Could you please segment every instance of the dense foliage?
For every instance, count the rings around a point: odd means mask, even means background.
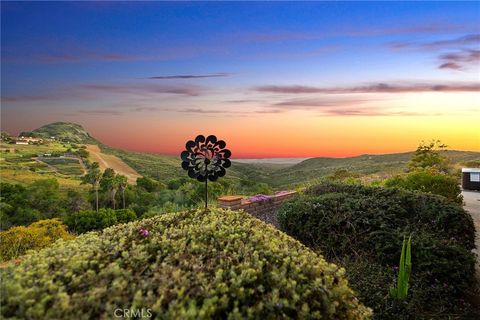
[[[422,142],[417,148],[413,156],[410,160],[408,164],[409,168],[411,171],[427,169],[432,169],[438,172],[447,173],[451,171],[449,160],[444,154],[441,154],[441,151],[446,151],[447,146],[437,139],[428,143]]]
[[[74,237],[68,233],[64,224],[58,219],[50,219],[38,221],[26,227],[21,226],[10,228],[9,230],[0,232],[0,261],[6,261],[24,254],[28,250],[37,250],[45,247],[53,243],[58,239],[68,240]]]
[[[385,182],[385,186],[390,187],[396,187],[408,190],[415,191],[415,190],[439,195],[443,196],[451,201],[460,205],[463,203],[463,198],[461,194],[461,190],[458,179],[453,176],[429,170],[417,170],[406,174],[397,176],[386,180]]]
[[[396,310],[388,298],[388,289],[393,283],[393,278],[385,284],[385,276],[374,276],[371,284],[359,285],[363,282],[352,281],[352,286],[359,291],[365,304],[373,307],[380,318],[394,317],[395,312],[401,312],[406,317],[415,315],[419,317],[435,313],[444,314],[454,311],[464,293],[474,282],[474,270],[475,258],[471,251],[474,247],[475,230],[471,216],[460,207],[439,196],[393,189],[355,185],[344,185],[327,183],[310,188],[305,195],[284,204],[278,215],[280,225],[286,232],[307,245],[325,254],[327,258],[339,261],[348,261],[347,270],[354,280],[368,276],[369,272],[364,266],[370,264],[377,274],[385,275],[398,264],[403,237],[412,235],[412,262],[411,293],[401,311]],[[375,295],[371,293],[380,289]]]
[[[209,212],[195,211],[167,214],[110,228],[100,233],[87,233],[72,241],[60,242],[35,254],[24,256],[20,264],[10,264],[1,271],[4,281],[1,294],[2,314],[3,318],[56,319],[63,318],[88,319],[113,318],[115,309],[150,310],[153,318],[174,319],[249,318],[254,319],[273,318],[362,319],[369,317],[370,311],[358,302],[343,276],[344,270],[326,261],[296,241],[270,226],[242,212],[215,210]]]
[[[134,211],[130,209],[123,209],[115,210],[107,208],[102,208],[97,212],[94,210],[87,210],[76,212],[72,212],[66,215],[64,219],[65,223],[72,232],[79,233],[84,233],[89,231],[100,230],[114,225],[118,223],[124,223],[136,220],[137,217]]]
[[[0,222],[1,220],[0,229],[4,230],[12,226],[27,225],[38,220],[62,217],[67,212],[76,211],[91,208],[86,200],[85,195],[73,190],[69,190],[65,192],[60,191],[58,181],[54,179],[37,180],[26,187],[18,184],[0,183]]]

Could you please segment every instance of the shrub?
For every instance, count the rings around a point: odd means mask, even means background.
[[[74,238],[66,230],[66,226],[58,219],[51,219],[47,220],[40,220],[26,227],[22,226],[14,227],[6,231],[0,231],[0,258],[2,261],[9,260],[24,254],[27,250],[44,248],[59,239],[63,239],[65,240]]]
[[[424,293],[433,285],[442,284],[441,292],[436,294],[443,305],[436,305],[441,312],[445,312],[456,303],[465,291],[474,281],[474,269],[475,259],[471,251],[474,247],[475,230],[471,216],[459,206],[440,196],[395,189],[326,183],[308,189],[305,195],[284,203],[278,214],[278,219],[282,229],[305,244],[325,254],[327,258],[337,260],[372,261],[388,270],[398,265],[403,237],[412,234],[412,298],[416,301],[418,313],[431,307],[429,295]],[[362,295],[363,301],[374,308],[380,304],[377,299],[370,304],[371,295]],[[384,309],[376,309],[380,314],[387,309],[388,299],[382,301]],[[386,296],[391,283],[383,283]],[[366,293],[370,290],[360,290]]]
[[[134,211],[130,209],[117,209],[119,210],[115,210],[116,219],[118,223],[125,223],[136,220],[138,218],[137,217]]]
[[[137,217],[134,211],[130,209],[123,209],[115,210],[108,208],[100,208],[98,213],[94,210],[85,210],[77,212],[72,212],[65,216],[64,221],[67,225],[70,231],[78,233],[84,233],[89,231],[100,230],[109,227],[118,223],[126,223],[135,220]]]
[[[102,208],[97,212],[94,210],[84,210],[82,211],[69,213],[64,219],[64,221],[67,225],[70,230],[77,233],[82,233],[95,230],[99,230],[113,225],[117,223],[116,215],[113,209],[108,209]]]
[[[463,201],[463,198],[461,194],[461,189],[459,185],[459,181],[455,177],[448,175],[427,170],[422,170],[416,171],[404,175],[400,175],[387,180],[386,179],[385,186],[390,187],[396,187],[413,191],[420,191],[440,195],[445,197],[453,202],[462,205]]]
[[[11,317],[37,319],[51,318],[110,319],[117,308],[137,310],[151,309],[152,318],[175,319],[234,319],[291,318],[358,319],[370,318],[370,311],[358,302],[343,276],[344,270],[326,262],[323,258],[276,229],[244,213],[216,209],[208,212],[198,211],[171,213],[106,229],[102,232],[85,234],[72,241],[58,243],[38,253],[26,256],[19,265],[10,264],[1,271],[4,281],[1,294],[2,314],[5,318]]]

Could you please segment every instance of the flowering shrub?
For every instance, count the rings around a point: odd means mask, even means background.
[[[116,308],[151,309],[152,318],[173,319],[273,319],[289,318],[330,319],[364,319],[370,317],[371,311],[358,302],[344,277],[344,270],[327,262],[320,256],[283,233],[243,212],[216,209],[209,211],[195,211],[164,214],[139,221],[115,226],[98,233],[83,234],[72,241],[58,243],[35,254],[27,255],[19,265],[10,264],[1,271],[3,283],[0,299],[2,316],[6,318],[53,319],[113,319]],[[139,229],[148,230],[149,237],[139,236]]]
[[[252,196],[247,199],[251,202],[260,202],[267,201],[273,199],[273,197],[268,195],[258,194],[259,195]]]
[[[150,234],[149,230],[144,228],[140,228],[139,232],[141,236],[146,237],[148,237]]]
[[[68,233],[64,224],[58,219],[49,219],[47,220],[40,220],[26,227],[22,226],[13,227],[6,231],[0,231],[0,260],[5,261],[19,256],[32,249],[37,250],[45,247],[60,239],[68,240],[74,237]]]

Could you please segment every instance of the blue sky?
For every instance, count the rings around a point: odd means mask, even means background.
[[[462,103],[455,112],[470,118],[478,115],[480,16],[480,2],[280,2],[217,3],[153,2],[54,2],[48,3],[2,2],[2,72],[2,128],[15,133],[57,120],[77,121],[111,144],[123,147],[133,146],[117,141],[99,125],[110,121],[109,131],[121,127],[125,122],[134,120],[143,128],[155,117],[159,121],[209,123],[214,116],[229,121],[236,120],[237,129],[248,124],[248,118],[264,116],[273,129],[281,126],[289,118],[301,126],[303,117],[433,116],[432,106],[414,105],[415,95],[440,91],[451,96],[444,101],[453,101],[455,93]],[[452,116],[451,104],[438,105],[437,115]],[[156,145],[133,149],[174,153],[169,148]],[[431,104],[444,100],[439,96],[432,96]],[[222,132],[228,135],[236,134],[223,127]],[[142,139],[148,134],[139,132],[136,139]],[[33,116],[25,119],[25,111]]]

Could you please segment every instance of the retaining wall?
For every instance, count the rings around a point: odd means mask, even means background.
[[[291,191],[289,192],[284,192],[279,194],[273,195],[269,199],[261,201],[251,201],[241,196],[226,196],[218,198],[218,206],[222,208],[228,208],[234,210],[239,210],[241,209],[258,218],[277,227],[279,227],[276,216],[277,209],[281,204],[284,201],[296,195],[297,191]]]

